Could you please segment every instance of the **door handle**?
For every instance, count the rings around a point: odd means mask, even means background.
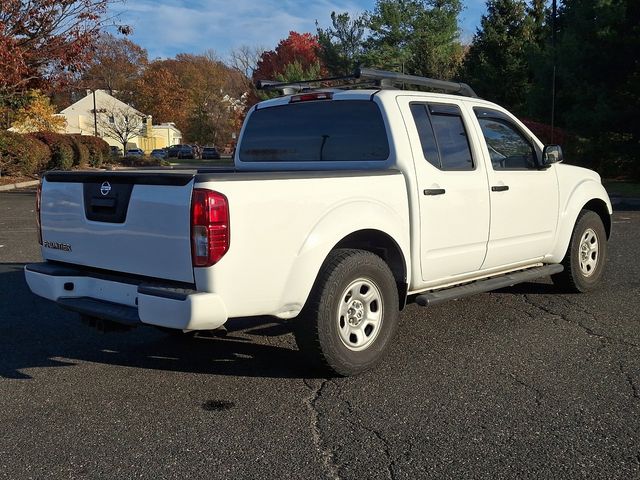
[[[426,189],[423,191],[424,195],[432,196],[435,195],[440,195],[445,194],[445,189],[441,188],[437,188],[433,189]]]
[[[509,190],[509,186],[503,185],[499,185],[497,186],[492,186],[491,189],[494,192],[498,192],[505,191]]]

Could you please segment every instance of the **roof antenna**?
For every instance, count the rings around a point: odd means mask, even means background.
[[[555,143],[554,142],[555,118],[555,108],[556,86],[556,24],[557,4],[556,0],[553,0],[552,5],[552,57],[553,61],[552,80],[552,88],[551,111],[551,144]]]

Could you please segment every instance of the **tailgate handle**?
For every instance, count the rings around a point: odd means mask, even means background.
[[[93,197],[91,200],[90,205],[91,207],[104,208],[115,208],[116,204],[116,199],[114,198],[105,198]]]
[[[119,183],[115,178],[108,182],[83,183],[83,195],[85,216],[87,220],[100,222],[113,223],[124,223],[126,219],[128,209],[134,185],[133,183]],[[109,183],[110,188],[105,190],[105,183]]]

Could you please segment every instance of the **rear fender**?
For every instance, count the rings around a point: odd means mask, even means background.
[[[353,233],[362,230],[378,230],[388,235],[397,243],[403,254],[407,276],[410,277],[410,268],[406,263],[409,258],[409,229],[401,215],[385,204],[368,200],[355,200],[335,206],[322,217],[318,221],[307,235],[297,254],[287,280],[283,298],[281,304],[285,305],[285,310],[277,315],[282,318],[289,318],[297,315],[302,308],[308,297],[322,265],[328,255],[341,240]],[[407,213],[403,218],[409,218]],[[409,277],[406,282],[411,282]]]

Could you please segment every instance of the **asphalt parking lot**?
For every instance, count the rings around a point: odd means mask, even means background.
[[[274,479],[563,478],[640,478],[640,299],[640,211],[617,211],[605,282],[598,291],[585,295],[558,295],[549,281],[530,283],[426,309],[411,304],[402,314],[399,335],[386,361],[374,371],[355,378],[323,379],[307,369],[295,346],[288,323],[264,319],[243,319],[230,323],[227,338],[174,339],[149,327],[126,333],[99,334],[53,304],[31,295],[22,277],[22,264],[40,259],[33,216],[34,191],[0,193],[0,479],[220,478]]]

